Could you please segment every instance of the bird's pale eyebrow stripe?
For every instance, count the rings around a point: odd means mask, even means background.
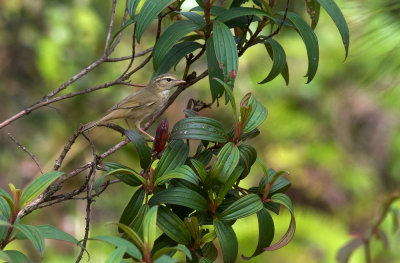
[[[157,82],[168,79],[176,80],[177,79],[171,76],[166,76],[162,78],[156,81],[159,81]]]

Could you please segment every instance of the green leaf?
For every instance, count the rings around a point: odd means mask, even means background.
[[[217,156],[217,160],[214,164],[210,172],[210,176],[212,180],[217,180],[221,183],[226,183],[229,177],[235,169],[238,163],[240,158],[240,154],[238,148],[230,142],[221,149]]]
[[[219,66],[218,60],[217,60],[214,47],[213,37],[209,37],[211,38],[207,39],[206,46],[206,51],[207,63],[209,79],[209,84],[212,97],[212,102],[213,102],[218,98],[222,96],[224,92],[224,87],[215,79],[223,79],[224,77],[222,69]]]
[[[191,21],[199,25],[200,29],[203,29],[206,25],[204,18],[200,15],[196,13],[192,12],[180,12],[180,14],[181,14],[187,18]]]
[[[14,228],[21,232],[27,239],[31,241],[34,246],[38,251],[41,257],[43,257],[44,249],[44,237],[42,233],[38,227],[30,225],[28,225],[17,223],[18,224],[14,224]]]
[[[160,191],[153,195],[149,202],[151,205],[166,204],[173,204],[182,206],[186,207],[202,212],[208,211],[208,204],[206,200],[203,196],[196,192],[192,190],[186,188],[178,187],[172,187],[165,190]]]
[[[265,248],[263,248],[264,250],[269,251],[276,250],[285,246],[290,242],[294,235],[296,227],[296,224],[293,209],[292,203],[289,197],[284,194],[280,193],[277,193],[271,197],[272,202],[278,203],[285,206],[287,208],[288,208],[291,214],[291,220],[287,231],[281,239],[279,240],[274,244]]]
[[[153,55],[153,66],[155,71],[157,71],[161,63],[168,52],[175,44],[178,41],[183,37],[189,33],[200,28],[197,24],[187,20],[183,20],[174,23],[166,29],[157,42],[154,48]],[[152,1],[147,1],[150,2]]]
[[[223,222],[217,219],[214,219],[213,222],[214,228],[221,246],[223,254],[224,263],[234,263],[236,259],[238,252],[238,242],[234,231],[230,225]]]
[[[258,243],[255,251],[250,257],[246,257],[242,255],[243,260],[248,260],[264,252],[263,248],[268,247],[271,243],[274,237],[275,232],[274,223],[272,218],[268,211],[265,209],[261,209],[261,210],[257,212],[258,223],[259,227],[259,234]]]
[[[2,214],[0,214],[0,244],[2,243],[6,236],[8,232],[9,226],[10,226],[8,222],[9,219],[7,218]]]
[[[172,212],[166,207],[160,206],[159,208],[159,212],[157,220],[157,224],[160,229],[169,237],[173,240],[181,244],[187,245],[191,242],[191,237],[190,233],[184,223],[176,214]]]
[[[161,0],[155,1],[147,0],[143,5],[138,15],[137,14],[136,36],[137,42],[139,43],[142,35],[153,19],[156,18],[159,13],[165,8],[173,2],[175,1],[173,0]]]
[[[204,257],[199,260],[199,263],[210,263],[214,262],[217,258],[218,254],[218,251],[213,242],[209,242],[205,244],[201,249]],[[215,231],[214,233],[215,237],[216,237]]]
[[[320,4],[316,1],[318,0],[305,0],[306,6],[307,7],[306,9],[310,17],[311,21],[311,28],[314,30],[318,23],[320,14]]]
[[[119,221],[121,223],[126,225],[130,225],[130,224],[134,219],[142,206],[145,194],[145,190],[143,188],[138,190],[132,195],[132,196],[129,202],[126,206],[123,212]],[[122,228],[117,230],[121,233],[122,232]]]
[[[3,260],[7,261],[8,262],[12,262],[11,259],[7,254],[7,253],[2,250],[0,250],[0,259]]]
[[[319,60],[319,49],[317,37],[309,25],[297,14],[292,12],[287,12],[287,19],[291,21],[302,38],[305,44],[307,52],[308,60],[308,70],[306,75],[308,78],[307,83],[309,83],[314,77],[317,71]],[[283,11],[278,13],[283,16],[284,15]]]
[[[200,243],[200,239],[201,235],[200,232],[198,219],[194,216],[190,216],[192,217],[185,217],[184,222],[184,223],[189,231],[191,236],[193,239],[196,245],[199,245]]]
[[[205,171],[205,166],[199,161],[195,159],[192,159],[190,160],[193,166],[197,172],[197,173],[203,183],[206,179],[207,175],[206,169]]]
[[[212,152],[208,149],[205,149],[205,150],[201,152],[201,153],[197,155],[195,159],[198,161],[199,161],[205,166],[207,166],[211,160],[213,156]]]
[[[134,19],[135,17],[135,13],[138,5],[141,0],[128,0],[127,6],[128,12],[131,18]]]
[[[242,125],[242,132],[245,133],[249,132],[255,129],[263,123],[267,116],[267,109],[260,103],[255,99],[254,95],[249,95],[251,96],[245,96],[249,99],[244,101],[242,99],[241,105],[246,106],[250,106],[251,104],[251,111],[245,121]]]
[[[182,42],[173,46],[164,57],[157,70],[154,74],[153,77],[166,73],[186,55],[202,47],[202,45],[196,42]]]
[[[146,169],[149,165],[151,161],[151,151],[143,137],[139,132],[130,130],[125,131],[125,133],[129,139],[134,145],[139,154],[140,160],[140,164],[142,169]]]
[[[215,142],[225,142],[227,139],[225,132],[221,123],[216,120],[210,118],[204,117],[191,117],[182,119],[176,123],[170,135],[170,139],[184,139],[203,140]]]
[[[52,239],[64,241],[74,244],[78,245],[79,241],[76,238],[69,234],[51,225],[46,224],[46,225],[37,226],[37,228],[41,233],[45,239]]]
[[[141,235],[142,231],[143,222],[144,218],[145,215],[148,210],[149,206],[144,204],[139,210],[137,214],[129,226],[134,231],[140,235]]]
[[[155,170],[154,175],[154,180],[155,180],[169,171],[175,169],[185,163],[189,153],[189,149],[187,145],[180,140],[174,140],[167,146]]]
[[[271,20],[275,19],[268,13],[262,10],[254,8],[244,7],[235,7],[227,10],[217,16],[216,19],[224,23],[233,19],[239,17],[250,15],[255,15],[266,16],[270,18]]]
[[[154,183],[154,186],[165,183],[171,179],[180,179],[185,180],[193,184],[197,185],[199,184],[199,180],[197,176],[194,172],[190,167],[186,165],[182,165],[181,167],[177,168],[166,173],[162,176],[158,178],[157,179]]]
[[[114,174],[113,176],[119,179],[124,183],[131,186],[138,186],[142,184],[142,182],[139,178],[139,180],[134,176],[130,176],[130,174],[126,174],[122,173],[120,174]],[[113,170],[120,169],[125,169],[129,170],[133,173],[137,175],[139,175],[139,173],[133,169],[129,167],[120,164],[109,162],[108,162],[104,164],[104,165],[107,171],[109,172]]]
[[[235,183],[236,183],[244,169],[242,166],[237,166],[235,170],[234,170],[225,184],[221,185],[221,188],[219,189],[218,196],[218,205],[222,203],[226,195]]]
[[[129,179],[130,185],[134,186],[138,186],[144,184],[145,182],[143,177],[135,173],[133,170],[129,169],[116,169],[104,174],[96,180],[95,185],[95,190],[96,194],[99,192],[100,186],[104,178],[108,176],[112,176],[119,177],[119,179],[124,178],[127,182],[129,177]]]
[[[242,162],[245,170],[245,175],[247,175],[249,173],[252,166],[255,162],[257,158],[257,153],[255,149],[251,146],[249,145],[243,144],[239,146],[240,158],[241,164]]]
[[[320,4],[327,12],[330,16],[336,25],[340,33],[345,49],[345,58],[347,58],[349,46],[349,31],[346,20],[345,19],[341,11],[333,0],[317,0]]]
[[[7,197],[0,195],[0,215],[4,215],[7,220],[11,218],[11,208],[8,201],[5,198]]]
[[[344,246],[340,248],[339,252],[337,253],[336,260],[340,263],[348,263],[353,252],[359,247],[363,245],[365,241],[361,238],[354,238],[345,245]]]
[[[154,263],[174,263],[178,262],[178,261],[166,255],[162,255],[162,256],[155,260]]]
[[[271,38],[270,38],[266,40],[265,46],[267,50],[273,61],[273,64],[271,70],[265,79],[260,82],[259,83],[259,84],[263,84],[268,82],[272,80],[277,76],[284,70],[287,65],[286,56],[285,52],[281,45],[275,40]]]
[[[259,196],[255,194],[249,194],[243,197],[242,197],[232,204],[221,213],[218,217],[221,221],[225,221],[227,222],[241,218],[249,216],[263,209],[263,205],[261,201]]]
[[[47,173],[46,173],[38,177],[32,182],[31,182],[23,192],[19,202],[19,207],[22,208],[24,207],[32,201],[37,197],[53,182],[62,175],[65,173],[57,171],[52,171]]]
[[[3,251],[9,258],[10,259],[9,262],[14,263],[28,263],[33,262],[26,257],[22,252],[15,250],[5,250],[7,251]]]
[[[157,237],[156,229],[157,215],[157,211],[158,207],[154,206],[149,209],[144,218],[143,227],[143,240],[145,245],[149,250],[147,251],[151,251],[151,250]]]
[[[192,260],[192,257],[190,251],[186,246],[179,244],[178,246],[172,247],[163,248],[155,252],[153,256],[152,255],[152,260],[154,260],[158,259],[162,257],[162,255],[166,254],[172,251],[177,251],[181,252],[190,260]],[[163,262],[165,261],[161,261],[159,262]]]
[[[235,122],[238,118],[237,117],[237,111],[235,98],[233,94],[233,88],[232,88],[226,84],[226,83],[221,80],[217,78],[214,79],[219,82],[224,88],[228,97],[229,97],[229,101],[231,102],[231,105],[234,116]]]
[[[127,248],[122,246],[121,247],[117,247],[117,248],[113,250],[111,254],[109,254],[105,261],[107,263],[120,263],[122,261],[123,257],[126,252]]]
[[[95,236],[97,237],[89,238],[91,240],[95,240],[102,241],[108,243],[117,247],[126,247],[126,253],[136,259],[141,259],[142,257],[141,253],[136,246],[132,243],[122,238],[114,236]]]
[[[141,238],[133,229],[128,226],[124,224],[118,223],[116,223],[119,229],[121,229],[128,237],[132,239],[135,244],[141,248],[142,252],[145,248],[145,246]]]
[[[238,55],[234,38],[229,28],[223,23],[219,21],[215,21],[213,24],[213,40],[214,48],[217,60],[222,68],[223,68],[223,72],[226,80],[234,80],[237,74],[238,68]]]

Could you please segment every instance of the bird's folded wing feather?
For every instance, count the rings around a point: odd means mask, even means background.
[[[137,109],[150,106],[157,102],[157,98],[152,97],[152,98],[146,97],[148,98],[143,99],[142,97],[139,101],[139,99],[135,99],[132,97],[137,97],[138,94],[131,94],[133,95],[127,97],[123,100],[117,104],[112,107],[109,111],[110,112],[119,109]]]

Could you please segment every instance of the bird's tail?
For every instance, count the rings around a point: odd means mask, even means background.
[[[81,132],[85,132],[89,130],[102,123],[103,121],[103,119],[98,119],[100,120],[93,121],[86,124],[82,127]]]

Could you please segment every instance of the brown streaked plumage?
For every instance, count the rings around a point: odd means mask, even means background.
[[[170,74],[163,74],[155,78],[145,87],[131,94],[115,105],[109,110],[107,115],[96,121],[91,122],[84,125],[81,131],[86,131],[104,122],[117,119],[133,120],[136,128],[154,140],[154,138],[143,130],[142,130],[140,126],[142,122],[149,119],[153,116],[161,111],[167,102],[172,88],[180,84],[185,83],[185,81],[179,79],[176,75]]]

